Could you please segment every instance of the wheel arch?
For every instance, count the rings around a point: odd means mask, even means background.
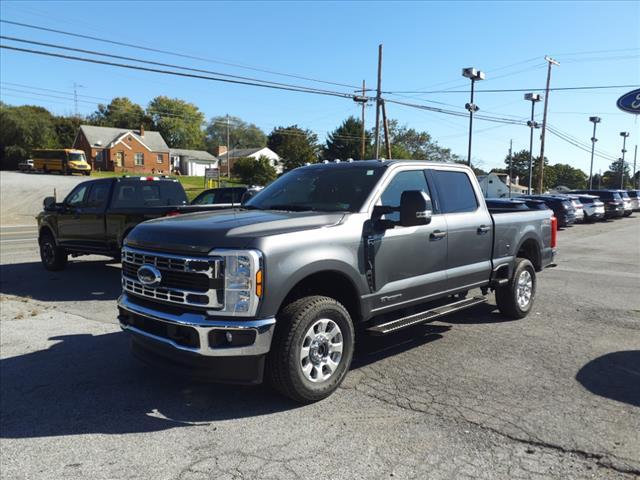
[[[532,233],[524,237],[520,242],[516,251],[516,257],[525,258],[529,260],[533,265],[536,272],[542,271],[542,248],[540,240]]]

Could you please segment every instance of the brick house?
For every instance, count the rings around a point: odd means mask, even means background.
[[[153,131],[145,131],[142,126],[137,130],[81,125],[74,141],[73,148],[83,150],[93,170],[138,173],[170,173],[170,159],[169,148],[159,132]]]

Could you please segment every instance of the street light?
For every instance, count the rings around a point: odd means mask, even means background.
[[[532,194],[532,163],[533,159],[532,155],[533,141],[533,133],[535,128],[539,128],[539,124],[536,122],[534,120],[535,103],[542,100],[542,95],[535,93],[527,93],[524,95],[524,99],[531,102],[531,119],[526,123],[530,128],[530,145],[529,154],[528,177],[528,194]]]
[[[594,152],[595,148],[595,142],[597,142],[596,133],[596,128],[597,124],[601,122],[601,118],[596,116],[589,117],[589,121],[593,123],[593,135],[591,138],[592,145],[591,154],[590,170],[589,177],[589,190],[593,189],[593,178],[592,174],[593,170]]]
[[[462,68],[462,75],[471,80],[471,89],[470,102],[465,105],[465,107],[469,112],[469,130],[468,153],[468,158],[467,163],[470,167],[471,163],[472,130],[474,112],[479,110],[478,106],[474,104],[474,90],[475,82],[481,80],[485,80],[485,73],[478,70],[472,67]]]
[[[624,137],[623,138],[622,156],[620,160],[621,162],[620,184],[620,189],[624,189],[624,167],[625,163],[626,143],[626,138],[630,137],[629,136],[629,132],[620,132],[620,136]]]

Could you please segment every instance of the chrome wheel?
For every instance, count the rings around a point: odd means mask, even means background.
[[[335,373],[339,366],[342,359],[343,347],[343,336],[340,327],[332,320],[324,318],[318,320],[309,328],[305,334],[300,351],[300,366],[306,379],[312,382],[322,382],[327,380]]]
[[[526,309],[531,302],[533,287],[533,280],[531,274],[528,270],[523,270],[519,276],[517,280],[517,286],[516,293],[518,306],[522,309]]]

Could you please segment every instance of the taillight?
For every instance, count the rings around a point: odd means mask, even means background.
[[[557,244],[557,228],[558,222],[557,224],[557,219],[555,216],[551,216],[551,248],[556,248]]]
[[[172,211],[170,211],[165,214],[165,217],[170,217],[180,215],[180,212],[176,210]]]

